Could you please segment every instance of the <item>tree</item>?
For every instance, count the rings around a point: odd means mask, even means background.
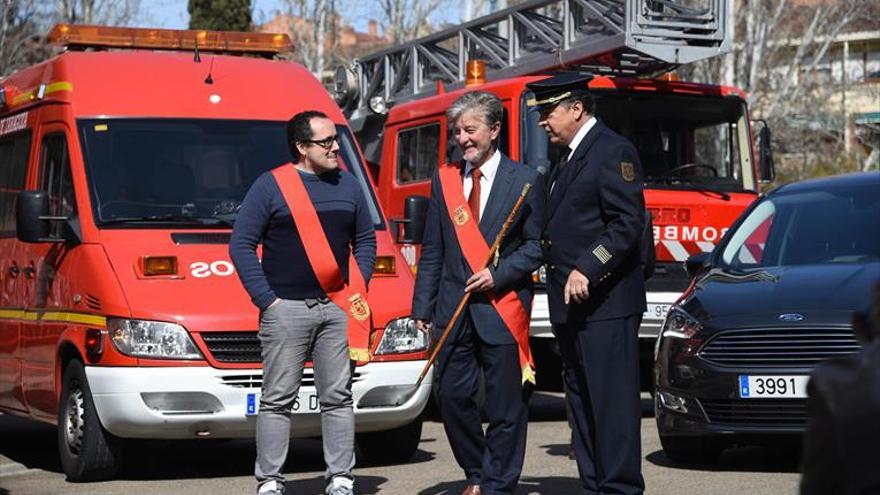
[[[9,0],[4,2],[4,9],[0,14],[0,78],[16,70],[31,64],[42,58],[43,52],[38,49],[40,45],[38,40],[40,27],[36,24],[37,8],[37,2],[33,0]]]
[[[329,66],[327,54],[333,54],[337,45],[338,16],[336,12],[337,5],[336,0],[286,0],[286,13],[288,21],[288,33],[291,37],[295,47],[294,59],[302,64],[318,78],[322,79],[325,70]]]
[[[429,15],[438,9],[447,5],[449,0],[378,0],[384,17],[384,29],[391,34],[392,43],[399,43],[415,39],[427,34],[432,30],[429,19]]]
[[[128,25],[137,19],[142,13],[140,0],[57,0],[54,16],[58,22],[105,25],[113,26]]]
[[[854,29],[877,30],[880,25],[875,12],[877,8],[868,0],[818,0],[809,2],[794,0],[733,0],[734,49],[727,55],[699,62],[679,69],[685,78],[699,82],[728,84],[743,89],[749,100],[752,116],[767,120],[773,129],[775,148],[789,155],[798,154],[800,171],[790,177],[799,178],[809,174],[811,169],[829,169],[828,163],[813,166],[812,162],[839,157],[841,164],[848,159],[844,156],[847,140],[847,120],[844,109],[828,104],[847,89],[828,76],[833,61],[829,60],[829,51],[838,35]]]
[[[239,31],[248,31],[252,29],[252,6],[250,0],[188,0],[188,11],[190,15],[190,29],[222,30]]]

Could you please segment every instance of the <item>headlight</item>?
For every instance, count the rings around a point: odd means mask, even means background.
[[[167,359],[201,359],[202,355],[195,346],[186,330],[182,326],[172,323],[153,321],[122,319],[112,319],[107,319],[107,326],[111,341],[121,353],[135,357]]]
[[[661,333],[661,337],[686,339],[690,339],[698,332],[702,330],[702,325],[694,318],[680,308],[674,307],[669,312],[666,319]]]
[[[703,326],[699,321],[677,306],[673,306],[668,313],[661,332],[655,343],[654,356],[656,362],[660,356],[661,349],[664,345],[668,346],[666,354],[674,363],[679,363],[696,353],[703,341],[703,337],[697,334],[703,330]]]
[[[408,353],[413,352],[420,352],[428,349],[429,342],[429,338],[426,333],[417,329],[415,321],[408,317],[393,320],[386,326],[381,340],[375,353],[376,355]]]

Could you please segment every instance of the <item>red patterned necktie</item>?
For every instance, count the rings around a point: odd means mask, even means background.
[[[479,168],[475,168],[471,170],[472,188],[468,197],[468,204],[475,222],[479,225],[480,217],[480,196],[481,192],[480,185],[480,179],[483,175]]]

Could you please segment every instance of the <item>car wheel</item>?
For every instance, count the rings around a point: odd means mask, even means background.
[[[385,431],[362,433],[357,435],[358,446],[368,462],[377,464],[396,463],[407,461],[414,455],[420,441],[422,429],[422,419],[418,418],[411,423],[401,427]]]
[[[73,359],[63,370],[62,386],[58,412],[58,442],[61,464],[68,481],[88,481],[108,479],[115,475],[121,463],[122,447],[121,440],[107,432],[100,423],[92,398],[82,362]]]
[[[723,446],[718,442],[712,439],[697,437],[667,436],[660,435],[661,444],[665,454],[672,460],[678,462],[704,464],[716,462],[719,458],[723,450]]]

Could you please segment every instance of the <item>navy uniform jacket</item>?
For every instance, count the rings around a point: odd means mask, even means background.
[[[597,121],[584,138],[559,174],[548,200],[542,243],[547,262],[548,298],[551,322],[560,323],[619,318],[641,313],[646,310],[645,287],[640,247],[645,221],[642,172],[636,149],[628,140]],[[583,303],[564,304],[564,288],[570,273],[575,267],[589,279],[589,298]]]
[[[533,292],[532,272],[541,265],[540,237],[545,201],[545,186],[540,175],[532,169],[514,162],[502,154],[487,204],[478,226],[490,247],[526,183],[532,184],[532,188],[506,236],[500,250],[500,260],[497,268],[490,265],[496,293],[502,294],[514,289],[530,315]],[[427,214],[425,232],[412,305],[412,318],[434,321],[436,327],[441,329],[447,325],[464,293],[466,281],[473,274],[461,251],[444,199],[438,175],[436,171],[432,180],[431,197]],[[501,318],[483,294],[477,293],[471,296],[467,309],[482,340],[491,345],[514,344],[514,340]],[[459,166],[464,174],[464,161]]]

